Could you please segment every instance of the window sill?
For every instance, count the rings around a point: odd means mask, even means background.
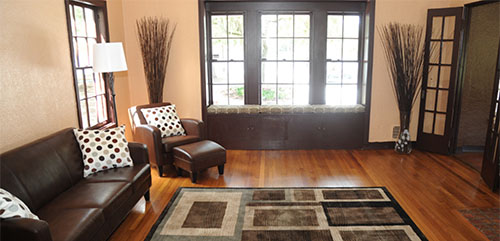
[[[365,111],[365,106],[363,105],[340,106],[324,105],[264,105],[266,106],[258,105],[212,105],[207,108],[207,114],[317,114],[340,113],[361,113]]]

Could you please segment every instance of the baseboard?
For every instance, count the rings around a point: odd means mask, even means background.
[[[391,141],[387,142],[372,142],[364,145],[362,149],[365,150],[369,150],[388,149],[394,149],[395,143],[395,141]],[[411,143],[414,148],[416,145],[416,141],[412,141]]]

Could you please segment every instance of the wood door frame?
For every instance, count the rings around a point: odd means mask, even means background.
[[[463,7],[455,7],[451,8],[428,9],[426,26],[425,45],[424,70],[422,83],[422,89],[420,101],[419,120],[417,142],[418,143],[424,139],[427,139],[423,142],[432,142],[431,148],[424,148],[427,150],[444,154],[450,154],[451,143],[455,136],[453,131],[455,115],[455,105],[457,98],[457,89],[456,83],[458,83],[458,66],[463,35]],[[455,30],[453,39],[458,42],[453,47],[452,58],[448,91],[448,100],[446,112],[446,117],[444,134],[441,139],[443,140],[431,140],[431,136],[424,136],[423,129],[425,110],[425,102],[426,94],[424,94],[423,88],[427,86],[428,71],[430,56],[430,47],[432,32],[432,27],[429,28],[432,24],[433,17],[438,16],[453,16],[458,16],[460,17],[455,19]],[[448,147],[446,151],[444,151],[437,145],[444,140],[448,142]],[[441,67],[443,65],[440,60],[437,67]],[[439,91],[436,90],[436,98],[437,100]],[[439,83],[437,83],[435,87],[439,89]],[[431,134],[435,139],[438,135]],[[442,51],[440,48],[439,52],[440,56]],[[434,115],[436,114],[436,110],[434,110]],[[433,125],[435,125],[434,121],[433,119]],[[453,56],[457,56],[454,59]],[[438,76],[440,75],[438,71]]]

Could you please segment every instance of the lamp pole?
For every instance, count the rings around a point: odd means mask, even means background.
[[[108,75],[109,86],[111,91],[112,100],[113,104],[113,111],[116,125],[118,126],[118,119],[116,107],[116,94],[114,88],[114,76],[113,72],[109,72]]]

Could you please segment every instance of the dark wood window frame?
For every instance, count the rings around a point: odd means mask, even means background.
[[[211,68],[212,64],[210,42],[211,31],[210,20],[211,14],[234,13],[243,14],[245,21],[245,104],[261,105],[261,69],[260,42],[260,15],[264,13],[283,13],[306,12],[311,14],[310,51],[309,104],[325,104],[326,72],[326,62],[327,16],[333,14],[347,15],[352,14],[360,15],[358,58],[358,79],[357,104],[364,104],[367,89],[363,87],[363,75],[370,71],[363,71],[364,66],[364,52],[365,43],[364,32],[368,30],[364,26],[367,2],[351,1],[327,1],[305,2],[287,1],[265,2],[246,1],[230,2],[221,0],[211,1],[206,0],[199,3],[203,5],[203,14],[200,9],[201,18],[206,29],[200,29],[204,37],[202,46],[207,55],[203,58],[207,62],[201,64],[206,72],[206,80],[203,84],[203,99],[209,105],[213,104],[211,76]]]
[[[76,99],[78,120],[80,128],[97,129],[107,128],[116,126],[116,118],[112,109],[112,103],[106,74],[102,74],[104,91],[103,97],[105,102],[106,114],[107,119],[100,122],[97,119],[97,124],[93,125],[90,125],[90,115],[88,107],[88,101],[87,90],[84,90],[85,94],[85,97],[80,96],[80,93],[78,85],[77,70],[79,69],[92,68],[90,67],[77,67],[77,56],[75,56],[75,47],[72,41],[79,36],[74,36],[71,22],[71,18],[75,13],[71,13],[72,9],[71,5],[87,8],[91,8],[95,12],[94,16],[94,20],[96,23],[96,39],[97,43],[101,42],[100,36],[104,37],[106,41],[109,40],[109,32],[107,14],[107,6],[105,0],[87,0],[83,1],[77,0],[65,0],[66,17],[71,58]],[[80,101],[86,101],[86,116],[83,116]],[[85,122],[83,118],[87,118],[87,127],[83,126]],[[94,83],[98,83],[97,82],[94,75]],[[87,83],[84,77],[84,85]]]

